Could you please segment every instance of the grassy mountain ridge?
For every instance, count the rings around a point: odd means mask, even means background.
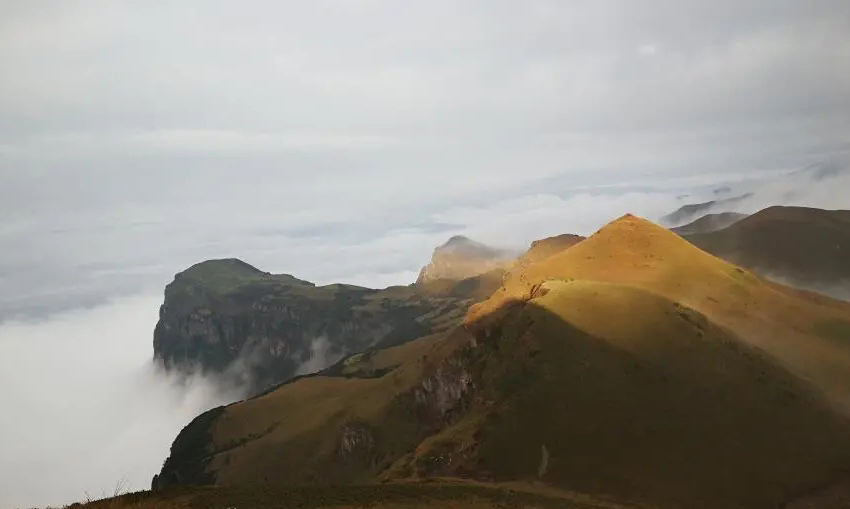
[[[812,288],[833,287],[839,284],[850,285],[850,211],[837,210],[833,211],[801,207],[770,207],[717,231],[686,235],[687,240],[700,248],[721,258],[769,277],[776,277],[799,286]]]
[[[472,306],[465,321],[473,321],[507,299],[527,297],[535,286],[549,279],[582,279],[623,284],[643,289],[699,311],[716,323],[733,331],[745,340],[783,361],[785,366],[798,375],[816,382],[837,404],[845,406],[850,396],[850,362],[843,347],[819,333],[824,325],[835,322],[843,323],[850,318],[850,304],[830,300],[765,281],[749,271],[719,259],[697,248],[670,231],[639,218],[627,215],[603,228],[583,242],[514,274],[490,299]]]
[[[707,254],[665,229],[633,216],[624,216],[583,241],[513,268],[502,276],[501,287],[468,311],[463,325],[391,348],[348,357],[327,371],[288,383],[259,397],[228,406],[209,423],[207,444],[179,462],[202,471],[221,486],[276,485],[331,485],[460,478],[485,482],[530,482],[626,504],[643,504],[658,508],[773,507],[844,481],[850,473],[850,423],[842,412],[849,386],[850,305],[764,281],[747,271]]]

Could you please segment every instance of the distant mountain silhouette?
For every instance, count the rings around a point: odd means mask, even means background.
[[[752,270],[757,273],[805,288],[834,287],[845,283],[850,291],[850,211],[842,210],[833,211],[801,207],[784,207],[776,206],[761,211],[738,221],[724,229],[685,235],[691,243],[723,259]]]
[[[673,212],[662,217],[662,223],[672,226],[678,226],[695,219],[701,215],[706,214],[714,208],[718,208],[735,204],[752,197],[754,193],[745,193],[745,194],[723,199],[717,199],[699,203],[685,205]]]
[[[671,231],[681,235],[700,233],[706,233],[719,230],[725,228],[746,217],[747,214],[728,212],[722,213],[708,214],[692,222],[682,226],[671,228]]]

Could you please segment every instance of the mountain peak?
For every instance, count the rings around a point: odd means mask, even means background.
[[[566,249],[528,264],[516,271],[512,271],[503,284],[502,291],[494,293],[489,300],[471,307],[466,319],[466,324],[471,324],[511,300],[524,300],[534,293],[534,287],[545,281],[561,279],[568,280],[578,279],[604,282],[633,283],[661,293],[670,286],[675,288],[669,291],[674,298],[681,281],[732,268],[726,263],[699,249],[669,230],[646,219],[630,214],[626,214],[604,226],[588,238]],[[683,287],[680,291],[692,291]]]
[[[168,285],[167,291],[173,292],[195,288],[201,288],[214,293],[225,293],[237,287],[248,284],[280,283],[313,286],[312,283],[298,279],[288,274],[272,274],[261,270],[237,258],[225,258],[208,260],[198,263],[175,275],[174,281]]]
[[[454,235],[447,240],[442,246],[447,246],[459,244],[477,244],[477,242],[473,241],[469,238],[465,236],[461,235]]]
[[[455,235],[434,250],[430,263],[421,270],[417,283],[421,283],[439,279],[459,280],[473,277],[504,266],[513,260],[511,254],[505,251],[485,245],[462,235]]]
[[[608,243],[617,243],[622,248],[646,248],[658,241],[688,244],[667,229],[644,218],[630,214],[626,214],[608,223],[587,239],[591,242],[600,243],[604,241]]]
[[[502,250],[497,249],[462,235],[454,235],[448,239],[445,243],[437,247],[434,252],[436,254],[442,252],[463,252],[465,256],[485,258],[499,257],[503,255]]]
[[[626,213],[614,220],[609,222],[603,228],[613,225],[622,223],[637,224],[635,223],[646,224],[652,226],[656,226],[655,224],[648,220],[639,216],[637,216],[631,213]]]

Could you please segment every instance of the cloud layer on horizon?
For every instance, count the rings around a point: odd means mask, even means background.
[[[682,205],[715,199],[718,186],[729,187],[728,196],[750,192],[754,195],[728,209],[749,213],[776,204],[847,208],[846,188],[850,185],[850,166],[844,161],[829,178],[816,179],[817,167],[804,173],[763,172],[671,178],[597,186],[572,187],[545,182],[519,190],[445,204],[424,204],[416,210],[373,210],[371,214],[287,217],[287,204],[269,203],[257,208],[251,202],[235,213],[228,206],[208,207],[201,203],[188,203],[171,207],[114,209],[105,217],[71,211],[46,221],[30,221],[25,228],[0,227],[0,246],[5,254],[0,263],[0,322],[16,315],[43,317],[59,310],[100,304],[112,296],[161,293],[174,274],[197,262],[212,258],[237,257],[266,271],[291,274],[318,284],[341,282],[377,287],[411,283],[434,249],[452,235],[461,234],[497,247],[523,251],[533,240],[563,233],[589,234],[621,214],[632,213],[657,221]],[[158,218],[157,214],[180,216],[179,222]]]

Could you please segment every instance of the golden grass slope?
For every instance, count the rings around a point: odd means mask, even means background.
[[[793,373],[812,382],[827,394],[835,405],[850,411],[850,305],[766,282],[748,271],[719,259],[697,248],[670,231],[641,218],[627,215],[607,225],[583,242],[511,274],[502,287],[486,301],[472,306],[467,315],[466,324],[472,323],[512,299],[527,299],[535,286],[551,279],[578,279],[622,284],[642,289],[700,311],[712,321],[733,331],[743,339],[767,352]]]
[[[392,371],[377,378],[353,378],[318,376],[299,379],[265,395],[229,406],[211,429],[213,440],[210,449],[213,454],[209,469],[216,472],[216,482],[223,484],[240,484],[256,482],[320,483],[364,482],[372,479],[428,433],[428,424],[417,418],[408,397],[411,389],[468,340],[468,335],[459,330],[453,333],[429,336],[375,354],[367,361],[355,359],[342,369],[352,374],[391,367]],[[344,451],[344,436],[352,436],[350,450]]]

